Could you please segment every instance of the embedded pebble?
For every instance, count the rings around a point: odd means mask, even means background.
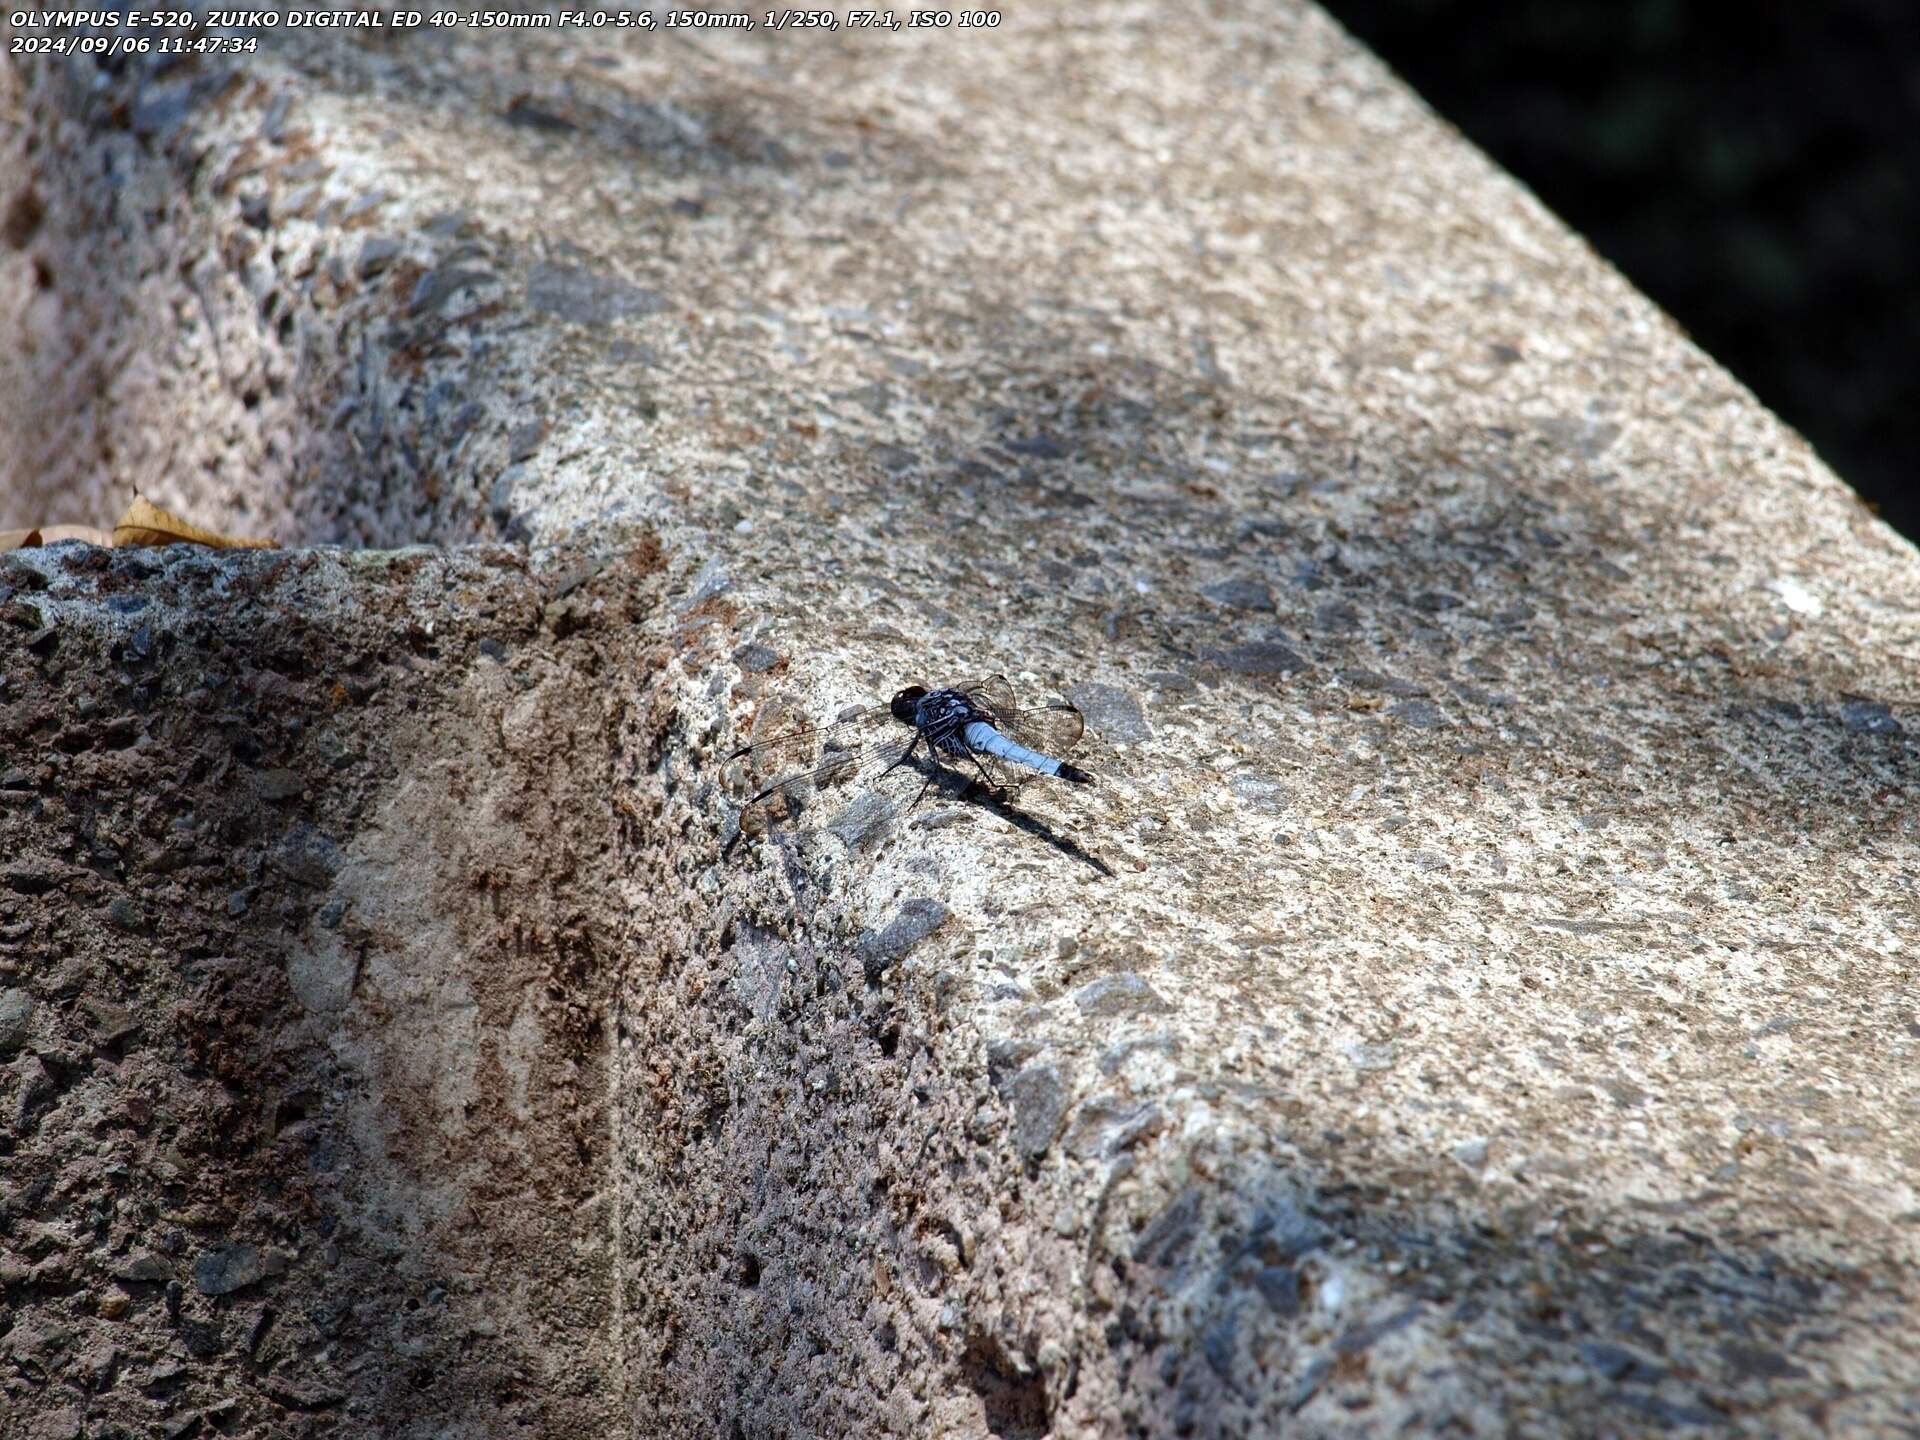
[[[1016,1148],[1023,1157],[1033,1160],[1046,1152],[1059,1130],[1067,1105],[1067,1091],[1057,1068],[1049,1064],[1032,1064],[1017,1072],[1006,1084],[1004,1093],[1014,1112],[1013,1133]]]
[[[27,1038],[35,1005],[34,997],[22,988],[11,988],[0,992],[0,1055],[8,1055],[19,1049]]]
[[[1904,728],[1884,704],[1866,700],[1852,700],[1843,704],[1840,713],[1845,728],[1852,732],[1874,734],[1901,734]]]
[[[930,898],[913,898],[905,901],[898,913],[883,930],[864,932],[857,944],[868,980],[877,979],[884,970],[913,946],[932,933],[947,919],[949,912],[945,904]]]
[[[1109,684],[1089,683],[1066,688],[1066,698],[1082,711],[1089,731],[1104,741],[1120,743],[1144,743],[1153,739],[1153,732],[1145,718],[1140,700],[1132,691]]]
[[[1073,993],[1074,1001],[1082,1012],[1091,1016],[1109,1016],[1127,1014],[1145,1010],[1165,1010],[1170,1008],[1148,983],[1137,974],[1125,972],[1102,977],[1085,984]]]
[[[1477,1170],[1485,1165],[1489,1156],[1490,1143],[1486,1137],[1475,1137],[1460,1142],[1453,1146],[1450,1153],[1454,1159],[1467,1168]]]
[[[217,1296],[231,1293],[256,1283],[267,1274],[261,1251],[251,1244],[241,1243],[215,1247],[202,1252],[194,1266],[194,1286],[203,1294]]]
[[[1264,581],[1250,578],[1237,578],[1202,588],[1200,592],[1204,598],[1228,608],[1260,612],[1272,612],[1277,608],[1271,588]]]
[[[1444,714],[1437,706],[1426,700],[1408,698],[1395,701],[1389,708],[1388,713],[1398,720],[1416,728],[1433,728],[1442,725],[1445,720]]]
[[[1307,663],[1298,652],[1283,644],[1269,641],[1259,641],[1207,652],[1205,656],[1229,670],[1253,675],[1283,675],[1305,671]]]
[[[667,301],[657,292],[577,266],[543,261],[531,269],[527,284],[527,301],[531,308],[580,324],[602,326],[623,319],[650,316],[667,309]]]

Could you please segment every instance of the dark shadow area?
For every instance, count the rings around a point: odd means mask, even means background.
[[[602,1066],[605,980],[590,924],[551,924],[549,905],[573,906],[561,859],[526,895],[510,891],[511,860],[565,851],[569,822],[521,809],[529,832],[483,823],[445,793],[442,818],[394,811],[439,732],[418,718],[458,713],[473,673],[520,663],[540,605],[507,552],[352,562],[335,555],[64,546],[0,554],[0,1009],[10,1064],[1,1074],[1,1345],[31,1362],[8,1372],[8,1425],[73,1434],[208,1433],[392,1434],[417,1421],[594,1431],[605,1395],[579,1380],[609,1303],[607,1277],[575,1259],[605,1160],[604,1084],[577,1108],[555,1076]],[[489,599],[430,638],[414,624],[410,586],[446,577]],[[487,955],[484,969],[460,977],[436,931]],[[407,849],[405,863],[363,863],[389,823]],[[501,1321],[533,1278],[551,1299]],[[503,1064],[526,1065],[527,1104],[516,1108]],[[593,843],[604,808],[566,803]],[[515,784],[516,793],[562,793],[546,780]],[[518,1021],[524,1061],[504,1047]],[[476,1044],[444,1043],[472,1023]],[[570,1338],[542,1338],[552,1315]]]
[[[1041,841],[1067,859],[1086,865],[1104,878],[1113,878],[1113,870],[1097,856],[1086,851],[1073,836],[1059,831],[1039,817],[1015,805],[1012,798],[1046,782],[1037,781],[1012,793],[993,789],[948,767],[932,767],[922,759],[917,764],[933,772],[929,779],[941,792],[962,803],[985,811],[1025,834]],[[1063,793],[1071,794],[1069,787],[1062,786]]]
[[[1007,791],[997,791],[951,767],[934,763],[917,753],[903,764],[900,779],[877,783],[853,800],[827,826],[853,850],[919,808],[931,791],[969,807],[985,811],[1071,860],[1088,866],[1107,879],[1115,873],[1100,858],[1084,849],[1072,835],[1061,832],[1043,819],[1015,805]],[[788,828],[794,820],[777,818],[763,810],[759,817],[750,817],[752,808],[735,818],[720,851],[723,861],[731,858],[742,839],[750,833],[742,821],[764,828],[763,832]],[[917,795],[897,806],[886,794],[886,786],[906,787],[916,775],[921,781]],[[798,794],[780,798],[803,813],[798,823],[805,824],[806,797]],[[843,798],[837,787],[828,787],[823,797],[836,804]],[[1039,778],[1012,794],[1021,793],[1051,782]]]
[[[1306,1177],[1296,1172],[1190,1189],[1178,1195],[1118,1253],[1090,1256],[1130,1286],[1193,1297],[1189,1308],[1152,1315],[1126,1308],[1117,1318],[1134,1383],[1160,1400],[1182,1434],[1257,1434],[1286,1419],[1315,1430],[1365,1403],[1387,1374],[1407,1372],[1393,1351],[1402,1331],[1475,1335],[1475,1341],[1419,1372],[1421,1434],[1479,1434],[1488,1409],[1502,1411],[1502,1374],[1521,1364],[1566,1377],[1552,1421],[1557,1432],[1641,1434],[1705,1428],[1875,1427],[1914,1413],[1912,1396],[1849,1383],[1867,1345],[1893,1373],[1914,1363],[1912,1338],[1898,1320],[1912,1305],[1908,1276],[1808,1256],[1789,1235],[1746,1232],[1730,1196],[1707,1194],[1684,1206],[1579,1218],[1547,1203],[1475,1211],[1467,1196],[1417,1204],[1370,1179],[1344,1180],[1336,1162],[1317,1162]],[[1343,1321],[1319,1344],[1302,1341],[1298,1322],[1324,1308],[1359,1260],[1365,1272],[1396,1274],[1384,1293],[1335,1302]],[[1277,1367],[1295,1377],[1278,1395],[1260,1376]]]
[[[986,412],[948,412],[913,432],[877,422],[849,441],[852,482],[759,494],[772,520],[796,529],[871,510],[870,530],[841,529],[846,550],[870,556],[837,569],[832,582],[883,594],[871,618],[933,626],[963,671],[1000,641],[970,613],[1009,603],[1065,618],[1083,642],[1165,667],[1135,698],[1148,719],[1197,695],[1220,707],[1250,690],[1332,713],[1395,757],[1431,757],[1447,768],[1480,753],[1547,754],[1578,763],[1594,808],[1656,811],[1678,790],[1744,831],[1757,814],[1815,848],[1845,853],[1896,831],[1920,790],[1916,696],[1878,688],[1844,667],[1845,640],[1795,649],[1795,635],[1836,622],[1803,619],[1764,595],[1737,612],[1718,577],[1733,559],[1687,536],[1711,531],[1655,491],[1613,486],[1597,456],[1572,480],[1557,470],[1579,443],[1533,430],[1407,431],[1386,454],[1335,431],[1292,446],[1289,467],[1243,487],[1201,476],[1184,456],[1191,445],[1242,455],[1257,475],[1259,447],[1293,418],[1273,399],[1121,354],[1093,357],[1092,337],[994,317],[996,375],[977,381],[1006,402]],[[1661,777],[1659,787],[1620,778],[1631,764]],[[1150,597],[1132,588],[1137,575],[1156,577]],[[1614,561],[1624,549],[1640,557],[1632,571]]]

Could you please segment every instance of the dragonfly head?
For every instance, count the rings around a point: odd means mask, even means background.
[[[925,686],[913,685],[900,690],[893,698],[890,706],[891,712],[895,719],[905,724],[912,725],[917,723],[917,704],[927,693]]]

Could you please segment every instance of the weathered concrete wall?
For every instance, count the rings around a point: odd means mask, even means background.
[[[113,552],[73,545],[0,557],[7,663],[0,723],[0,1061],[4,1061],[7,1434],[188,1434],[197,1419],[218,1432],[304,1433],[315,1416],[348,1433],[609,1433],[611,1238],[606,1022],[614,947],[606,930],[605,715],[583,631],[556,643],[523,558],[504,551],[205,555],[184,550]]]
[[[203,517],[316,541],[529,541],[519,637],[547,700],[445,651],[422,720],[384,711],[301,721],[389,757],[381,782],[301,800],[344,859],[324,888],[393,927],[378,1005],[336,1012],[343,955],[316,894],[276,971],[256,934],[258,1052],[284,1027],[365,1082],[313,1125],[380,1169],[386,1124],[446,1149],[449,1179],[391,1162],[418,1233],[495,1259],[461,1305],[500,1308],[524,1419],[543,1434],[1625,1433],[1708,1423],[1763,1434],[1911,1426],[1920,999],[1914,980],[1920,564],[1775,420],[1311,9],[1287,5],[1168,19],[1119,5],[1024,16],[991,33],[494,41],[458,32],[271,43],[239,72],[24,76],[33,200],[2,279],[37,348],[4,372],[11,394],[69,384],[78,421],[9,420],[24,484],[142,485]],[[894,815],[834,794],[720,859],[737,810],[722,757],[774,695],[829,713],[903,679],[992,669],[1087,708],[1096,791],[1034,795],[1025,824],[950,800]],[[427,1325],[445,1400],[388,1410],[403,1348],[364,1330],[263,1359],[220,1349],[194,1378],[237,1395],[231,1425],[289,1428],[278,1385],[323,1351],[362,1377],[301,1422],[348,1433],[470,1423],[496,1381],[455,1318]],[[10,1198],[9,1332],[111,1347],[130,1319],[177,1349],[195,1333],[147,1293],[118,1321],[32,1267],[108,1275],[133,1240],[82,1223],[121,1184],[107,1176]],[[319,632],[401,624],[405,590],[299,574],[272,580]],[[139,1383],[56,1359],[6,1382],[28,1414],[130,1404]],[[49,988],[42,909],[18,910],[12,976],[40,1025],[82,1024],[81,996]],[[507,950],[507,986],[545,984],[531,1019],[485,985]],[[436,778],[455,758],[497,779],[487,804]],[[258,1293],[320,1283],[295,1248]],[[239,1222],[212,1208],[180,1232],[209,1245]],[[383,1203],[363,1192],[339,1202],[367,1238]],[[511,1113],[497,1171],[475,1136]],[[341,1249],[371,1274],[391,1253],[359,1238]],[[68,833],[26,810],[33,844]]]

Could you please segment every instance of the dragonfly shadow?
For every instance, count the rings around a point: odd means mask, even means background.
[[[985,810],[1025,833],[1038,839],[1070,859],[1088,866],[1105,878],[1114,878],[1115,872],[1104,862],[1083,848],[1076,840],[1014,804],[979,781],[946,767],[933,765],[917,757],[913,765],[926,779],[927,785],[950,798]]]

